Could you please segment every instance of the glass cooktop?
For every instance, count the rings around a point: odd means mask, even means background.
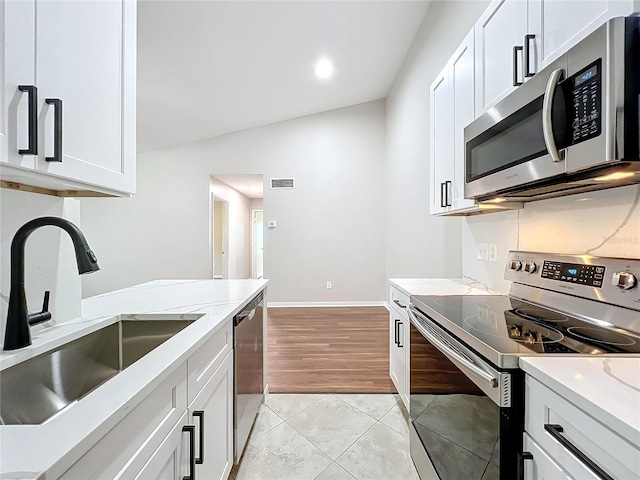
[[[461,296],[413,296],[412,301],[418,309],[473,348],[480,351],[477,345],[478,341],[502,355],[515,354],[548,353],[555,354],[570,353],[575,354],[640,353],[640,334],[634,333],[615,327],[609,328],[556,312],[507,296],[476,296],[465,295]]]

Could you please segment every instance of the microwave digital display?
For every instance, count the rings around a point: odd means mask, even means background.
[[[575,76],[575,81],[574,86],[576,87],[585,82],[591,79],[597,75],[598,73],[598,69],[597,65],[594,65],[593,67]]]

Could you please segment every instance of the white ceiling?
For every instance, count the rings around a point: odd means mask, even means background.
[[[259,174],[239,174],[223,175],[217,174],[212,176],[214,178],[231,187],[249,198],[263,198],[263,175]]]
[[[137,132],[139,152],[191,142],[235,131],[387,97],[386,96],[428,7],[429,1],[305,1],[180,1],[148,0],[138,2],[138,47]],[[319,81],[314,74],[314,65],[323,55],[334,62],[335,74],[330,80]]]

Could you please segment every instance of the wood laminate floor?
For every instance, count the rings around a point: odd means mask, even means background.
[[[267,363],[269,391],[275,393],[393,393],[397,391],[389,376],[389,322],[388,311],[383,307],[323,307],[319,308],[268,308],[268,347]]]

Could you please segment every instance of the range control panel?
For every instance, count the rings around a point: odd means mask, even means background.
[[[510,251],[505,265],[504,278],[517,284],[595,300],[640,311],[640,259],[630,259],[584,255],[567,255],[520,251]]]
[[[542,267],[541,273],[541,277],[569,283],[575,283],[600,288],[602,288],[606,267],[601,265],[588,265],[571,263],[567,263],[545,260]]]

